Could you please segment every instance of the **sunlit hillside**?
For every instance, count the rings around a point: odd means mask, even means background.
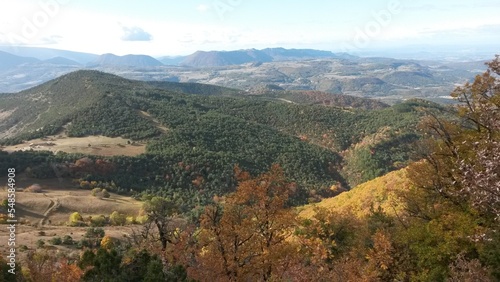
[[[317,207],[326,209],[343,214],[352,214],[360,218],[364,217],[369,214],[372,208],[376,210],[380,208],[386,213],[390,215],[394,215],[403,209],[403,204],[401,200],[398,196],[399,192],[409,189],[410,183],[407,174],[407,168],[392,172],[359,185],[349,191],[343,193],[333,198],[329,198],[317,203],[304,206],[299,213],[301,217],[309,218],[313,216]]]

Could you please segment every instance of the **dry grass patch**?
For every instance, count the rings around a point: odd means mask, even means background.
[[[92,136],[75,138],[62,135],[57,136],[50,136],[46,138],[29,140],[21,144],[10,146],[6,146],[3,150],[8,152],[32,150],[37,151],[51,151],[55,153],[59,151],[70,153],[79,153],[103,156],[113,156],[117,155],[136,156],[145,153],[146,144],[134,143],[129,140],[120,137],[114,138],[102,136]]]
[[[78,212],[85,218],[89,216],[102,215],[109,216],[113,211],[117,211],[128,216],[137,216],[143,203],[132,198],[112,193],[109,199],[102,199],[92,196],[90,190],[79,189],[70,179],[50,179],[46,180],[30,179],[23,175],[19,175],[18,181],[16,182],[19,188],[29,187],[36,181],[42,189],[43,193],[16,192],[16,202],[18,205],[17,215],[23,220],[35,225],[39,224],[41,219],[45,217],[45,213],[50,209],[45,224],[52,225],[63,225],[68,221],[70,213]],[[0,183],[6,183],[6,178],[0,178]],[[56,207],[52,209],[53,205],[57,205]]]

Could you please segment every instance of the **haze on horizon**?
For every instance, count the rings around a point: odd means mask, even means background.
[[[16,45],[62,49],[96,54],[113,53],[118,55],[133,54],[145,54],[154,56],[177,55],[186,55],[199,50],[228,50],[275,47],[296,48],[307,48],[356,53],[413,45],[432,50],[449,46],[460,49],[475,48],[480,49],[487,46],[493,50],[499,50],[498,35],[500,31],[499,2],[495,0],[445,0],[441,1],[375,0],[328,2],[320,0],[301,1],[225,0],[189,0],[176,2],[155,0],[141,2],[137,1],[57,0],[20,0],[16,1],[0,0],[0,45]]]

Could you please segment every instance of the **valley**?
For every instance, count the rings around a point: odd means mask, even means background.
[[[463,250],[469,248],[478,277],[495,277],[499,275],[480,265],[496,265],[497,198],[483,195],[499,183],[497,174],[483,173],[482,166],[491,171],[498,169],[498,123],[497,108],[498,83],[486,73],[457,92],[450,89],[476,71],[452,71],[448,68],[380,58],[362,59],[333,58],[298,61],[252,63],[211,68],[158,67],[137,69],[127,66],[75,70],[19,92],[0,95],[0,171],[15,171],[15,176],[0,179],[5,192],[16,183],[16,217],[20,222],[16,235],[22,268],[54,278],[67,277],[64,281],[92,281],[97,275],[124,281],[133,275],[141,277],[148,273],[127,272],[132,265],[147,265],[147,271],[165,280],[164,263],[173,277],[220,281],[237,281],[232,275],[249,278],[260,270],[259,262],[270,266],[269,271],[289,278],[304,274],[300,281],[344,280],[359,281],[367,277],[378,277],[374,281],[396,280],[401,277],[438,281],[446,275],[455,275],[455,264],[462,263]],[[233,272],[215,272],[230,253],[238,265]],[[1,196],[0,221],[6,224],[12,201]],[[476,103],[486,103],[471,119],[470,109],[458,104],[462,98]],[[489,241],[463,240],[477,235],[482,231]],[[498,59],[488,65],[496,74],[500,73]],[[0,231],[0,240],[10,240],[8,229]],[[445,262],[427,253],[447,253]],[[45,262],[51,269],[41,269],[37,261]],[[163,77],[166,68],[175,79]],[[0,252],[12,252],[5,246]],[[478,90],[492,91],[479,95]],[[481,167],[471,165],[477,161]]]
[[[18,56],[17,65],[4,69],[0,68],[0,92],[13,92],[25,89],[73,71],[83,69],[99,70],[131,79],[146,81],[161,81],[201,83],[227,87],[241,90],[248,94],[255,94],[279,90],[295,90],[320,91],[329,93],[374,98],[391,103],[413,98],[424,98],[445,103],[449,102],[448,95],[457,86],[471,79],[477,74],[485,70],[484,61],[457,62],[451,61],[428,61],[408,60],[374,57],[357,57],[342,53],[336,54],[327,51],[285,49],[243,50],[231,52],[198,52],[172,65],[164,64],[153,58],[140,55],[118,56],[107,54],[77,63],[44,61],[34,62]]]

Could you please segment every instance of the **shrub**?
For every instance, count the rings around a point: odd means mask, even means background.
[[[88,247],[92,248],[95,247],[99,247],[100,243],[102,239],[105,235],[105,233],[103,229],[98,227],[97,228],[93,227],[89,228],[88,228],[84,236],[85,238],[81,240],[81,245],[84,247]]]
[[[44,240],[40,239],[36,242],[37,249],[38,248],[42,248],[46,245],[45,244]]]
[[[71,214],[69,218],[69,225],[72,226],[83,226],[86,224],[83,221],[83,217],[77,212],[75,212]]]
[[[38,184],[33,184],[30,186],[25,189],[24,188],[24,192],[37,193],[41,193],[42,191],[42,189],[40,185]]]
[[[84,236],[86,238],[97,238],[95,237],[101,238],[105,236],[105,232],[103,228],[96,228],[90,227],[92,228],[87,228],[86,232]]]
[[[73,245],[75,243],[72,237],[68,235],[65,235],[62,240],[62,244],[65,245]]]
[[[101,248],[103,248],[109,250],[113,248],[114,247],[114,243],[112,238],[109,236],[107,235],[103,237],[100,243]]]
[[[136,222],[139,224],[143,224],[147,222],[148,220],[148,216],[146,215],[140,215],[142,216],[137,216],[136,218]]]
[[[120,213],[116,211],[114,211],[110,216],[110,218],[111,224],[116,225],[125,225],[127,220],[125,215]]]
[[[100,196],[102,191],[102,189],[100,188],[95,188],[91,190],[91,195],[95,197]]]
[[[49,242],[50,244],[55,245],[60,245],[62,243],[62,239],[59,237],[54,237],[50,239]]]
[[[87,248],[92,247],[92,245],[88,239],[81,239],[81,240],[77,242],[77,248],[79,249],[83,249],[81,248],[85,247]]]
[[[85,189],[86,189],[90,188],[90,184],[89,181],[80,181],[80,188]]]
[[[126,224],[128,225],[137,224],[137,222],[135,218],[136,217],[131,216],[127,216],[129,217],[126,217]]]
[[[1,206],[5,208],[8,208],[8,203],[9,205],[8,199],[3,199],[5,200],[2,200]]]
[[[102,193],[102,197],[105,198],[110,198],[110,193],[105,189],[103,189],[101,193]]]
[[[101,227],[106,225],[107,224],[107,220],[104,215],[100,215],[98,216],[92,217],[90,221],[90,225],[93,227]]]

